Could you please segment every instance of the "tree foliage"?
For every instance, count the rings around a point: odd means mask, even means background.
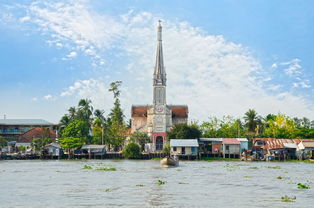
[[[113,146],[116,150],[120,148],[121,148],[124,143],[126,136],[127,127],[124,121],[124,116],[123,112],[121,108],[119,97],[121,92],[120,93],[119,87],[120,87],[122,83],[121,81],[111,82],[109,91],[113,92],[114,98],[114,107],[112,108],[107,121],[107,130],[106,128],[107,142],[108,144]]]
[[[177,124],[167,133],[168,135],[168,139],[193,139],[200,138],[201,134],[202,134],[198,127],[194,124],[193,125],[189,125],[185,123],[180,123],[182,124]]]
[[[85,140],[86,140],[87,137],[89,133],[89,131],[88,127],[84,121],[79,120],[75,120],[69,124],[63,131],[62,133],[62,137],[72,137],[81,138]]]
[[[68,156],[70,159],[73,152],[74,149],[81,147],[84,143],[84,142],[83,138],[71,137],[63,137],[60,139],[60,143],[62,147],[63,148],[68,150]]]
[[[143,132],[133,132],[135,133],[131,134],[130,139],[131,142],[139,144],[141,148],[141,151],[143,151],[146,143],[149,143],[151,140],[149,136],[148,137],[147,133]]]
[[[34,138],[31,143],[31,145],[35,150],[40,151],[42,152],[44,148],[46,145],[51,143],[53,141],[51,140],[53,139],[49,138],[45,137],[47,138]]]
[[[140,148],[141,147],[137,144],[132,142],[128,144],[125,148],[122,153],[125,158],[132,159],[137,159],[141,157]]]

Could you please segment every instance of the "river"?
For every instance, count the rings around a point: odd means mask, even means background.
[[[52,161],[31,160],[25,161],[8,160],[0,162],[0,207],[123,207],[251,207],[314,207],[314,164],[285,162],[286,163],[272,162],[229,162],[219,161],[215,162],[197,161],[180,161],[180,166],[175,168],[161,168],[158,161],[148,160],[112,160]],[[280,198],[285,195],[296,198],[295,202],[282,202]],[[298,189],[297,183],[309,185],[311,189]],[[117,169],[115,171],[103,171],[95,169],[104,167]],[[93,169],[82,169],[85,165],[89,166]]]

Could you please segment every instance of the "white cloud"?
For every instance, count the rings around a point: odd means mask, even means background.
[[[226,41],[222,35],[210,35],[198,28],[192,26],[186,22],[169,21],[163,17],[163,32],[164,56],[167,75],[168,104],[188,104],[191,118],[201,120],[205,119],[211,115],[229,115],[240,116],[250,108],[254,108],[262,114],[283,112],[293,116],[310,116],[314,119],[313,103],[299,95],[292,94],[288,88],[279,94],[274,92],[282,85],[266,85],[273,78],[269,75],[263,76],[263,67],[250,53],[246,48],[239,44]],[[101,15],[93,11],[85,1],[70,1],[66,3],[33,3],[28,9],[31,20],[39,27],[43,34],[49,34],[56,42],[68,47],[69,51],[76,56],[80,51],[92,57],[92,66],[100,66],[106,64],[110,66],[118,66],[118,70],[108,71],[103,77],[114,77],[118,75],[124,82],[122,92],[122,103],[128,113],[132,104],[150,104],[152,100],[152,85],[151,81],[156,47],[156,21],[161,18],[147,12],[138,13],[132,12],[119,16]],[[105,84],[100,77],[77,81],[61,93],[61,97],[71,96],[77,98],[91,98],[96,105],[106,109],[112,102],[112,97],[107,88],[109,82]],[[274,63],[271,68],[284,67],[283,72],[290,77],[296,76],[301,78],[302,70],[299,59],[294,59],[288,62]],[[303,79],[295,81],[295,87],[312,87],[308,81]],[[109,54],[114,57],[105,58]],[[126,58],[121,62],[121,56]]]
[[[34,102],[38,101],[38,98],[37,97],[33,97],[31,100]]]
[[[285,74],[287,74],[289,76],[299,75],[303,73],[301,72],[302,68],[300,64],[299,65],[300,61],[300,60],[296,58],[288,62],[285,62],[279,64],[283,66],[288,66],[288,68],[284,69]]]
[[[67,56],[69,58],[73,58],[77,56],[77,53],[74,51],[70,52]]]
[[[54,100],[55,99],[54,96],[53,96],[49,94],[42,97],[46,100]]]

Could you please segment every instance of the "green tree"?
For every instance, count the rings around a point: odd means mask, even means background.
[[[84,143],[84,142],[83,138],[71,137],[63,137],[60,139],[60,143],[62,147],[62,148],[66,149],[68,152],[68,158],[70,159],[72,156],[74,149],[75,149],[82,146]]]
[[[163,153],[170,155],[171,149],[170,144],[166,144],[163,148]]]
[[[126,136],[126,130],[127,130],[126,126],[124,122],[124,117],[119,98],[121,91],[120,93],[119,87],[120,87],[122,83],[121,81],[111,82],[109,92],[113,92],[114,98],[114,107],[112,108],[107,121],[106,131],[107,139],[109,146],[108,146],[110,149],[110,145],[114,146],[115,150],[117,150],[121,148],[124,143]]]
[[[211,138],[232,137],[240,137],[244,135],[244,130],[243,125],[240,119],[234,119],[233,117],[229,116],[225,116],[221,119],[219,119],[215,117],[211,117],[210,116],[209,121],[206,121],[201,124],[201,128],[204,137]]]
[[[268,137],[281,138],[294,138],[296,133],[296,131],[295,122],[287,116],[282,114],[278,114],[277,116],[276,114],[275,120],[269,120],[267,126],[267,127],[264,132],[264,136]]]
[[[133,132],[135,133],[131,134],[130,139],[131,142],[139,144],[141,148],[141,151],[144,151],[145,144],[150,142],[151,140],[149,136],[148,137],[147,133],[143,132]]]
[[[60,134],[62,134],[62,132],[67,126],[68,125],[69,125],[71,121],[70,120],[69,116],[66,114],[65,115],[64,114],[59,122],[59,126]]]
[[[2,147],[7,146],[7,142],[8,142],[6,139],[1,136],[0,137],[0,147]]]
[[[95,144],[103,144],[103,131],[102,126],[94,126],[92,130],[92,136],[93,134],[92,143]]]
[[[172,129],[167,133],[168,135],[168,139],[193,139],[200,138],[201,134],[202,134],[198,127],[197,127],[194,125],[189,125],[185,123],[180,123],[182,124],[178,124],[174,125]]]
[[[39,151],[41,156],[44,155],[44,147],[52,142],[52,140],[53,139],[49,138],[45,137],[47,138],[34,138],[31,143],[31,146],[36,150],[34,151]]]
[[[62,137],[71,137],[80,138],[84,140],[82,141],[86,141],[87,136],[88,138],[89,131],[88,127],[84,121],[79,120],[75,120],[69,124],[63,131],[62,133]]]
[[[141,157],[140,148],[139,144],[133,143],[132,142],[128,144],[125,148],[122,153],[125,158],[132,159],[137,159]]]
[[[258,121],[258,117],[257,112],[253,109],[249,109],[245,114],[244,118],[245,122],[245,124],[249,132],[255,132],[256,126],[257,128]]]

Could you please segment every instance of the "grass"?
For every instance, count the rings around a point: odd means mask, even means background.
[[[281,199],[282,202],[295,202],[296,198],[296,196],[290,197],[289,198],[286,194],[285,196],[282,196]]]
[[[177,184],[188,184],[190,183],[184,182],[180,182]]]
[[[283,177],[281,176],[279,176],[275,178],[279,179],[283,179]]]
[[[281,169],[281,167],[279,166],[266,166],[266,168],[271,169]]]
[[[310,189],[310,187],[304,184],[298,183],[297,186],[298,189]]]
[[[167,182],[159,180],[155,183],[159,185],[163,185]]]
[[[116,168],[104,167],[98,167],[100,168],[96,168],[95,170],[100,171],[116,171]]]
[[[92,169],[92,167],[88,165],[84,165],[82,169]]]

